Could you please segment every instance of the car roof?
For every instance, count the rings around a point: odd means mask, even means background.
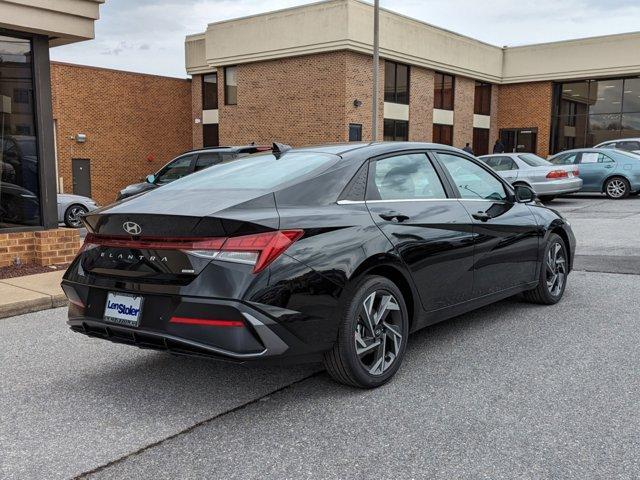
[[[601,145],[613,143],[628,141],[633,141],[640,142],[640,137],[632,137],[630,138],[623,138],[611,140],[603,141],[605,142],[601,142],[597,145]]]
[[[230,153],[237,153],[243,150],[248,149],[264,149],[271,148],[270,146],[262,145],[243,145],[241,146],[227,146],[209,147],[200,149],[196,149],[185,152],[182,155],[197,153],[223,152]]]
[[[314,152],[331,154],[343,157],[366,155],[370,157],[398,151],[409,150],[430,150],[435,149],[446,150],[466,154],[460,149],[445,145],[432,143],[414,142],[390,142],[356,142],[328,144],[294,148],[290,152]]]

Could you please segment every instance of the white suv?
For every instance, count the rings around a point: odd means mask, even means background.
[[[624,139],[614,140],[603,142],[595,146],[594,148],[614,148],[632,152],[640,154],[640,138],[628,138]]]

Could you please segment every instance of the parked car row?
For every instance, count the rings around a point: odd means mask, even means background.
[[[558,153],[547,160],[530,153],[506,153],[481,156],[482,160],[514,185],[527,185],[535,190],[541,201],[550,201],[559,195],[577,192],[588,192],[605,193],[610,199],[618,199],[640,194],[640,154],[607,146],[600,148],[587,148],[570,150]],[[610,143],[611,145],[624,144],[628,147],[635,146],[631,140]]]

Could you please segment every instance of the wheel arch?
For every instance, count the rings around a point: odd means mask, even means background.
[[[408,311],[411,331],[416,315],[420,310],[420,300],[409,274],[399,260],[388,256],[375,256],[367,259],[358,266],[349,279],[349,284],[352,284],[365,275],[375,275],[384,277],[392,281],[400,290],[403,295]]]
[[[605,193],[605,186],[608,181],[614,178],[618,177],[623,179],[627,181],[631,187],[631,181],[625,174],[618,172],[613,172],[604,179],[601,186],[601,193]]]

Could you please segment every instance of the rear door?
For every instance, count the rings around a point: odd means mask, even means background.
[[[594,191],[601,191],[605,179],[609,174],[615,170],[615,163],[611,158],[604,154],[599,152],[582,152],[578,160],[580,164],[579,166],[580,176],[583,181],[583,189]]]
[[[471,296],[473,276],[473,242],[469,215],[461,204],[453,196],[449,185],[445,187],[437,170],[425,152],[406,152],[374,159],[370,162],[368,180],[366,203],[374,221],[392,243],[412,274],[425,310],[432,311],[468,300]]]
[[[515,202],[511,193],[497,176],[479,162],[460,154],[446,151],[436,152],[436,157],[456,189],[462,203],[471,217],[475,240],[473,297],[479,297],[535,281],[539,244],[539,231],[534,217],[527,205]]]

